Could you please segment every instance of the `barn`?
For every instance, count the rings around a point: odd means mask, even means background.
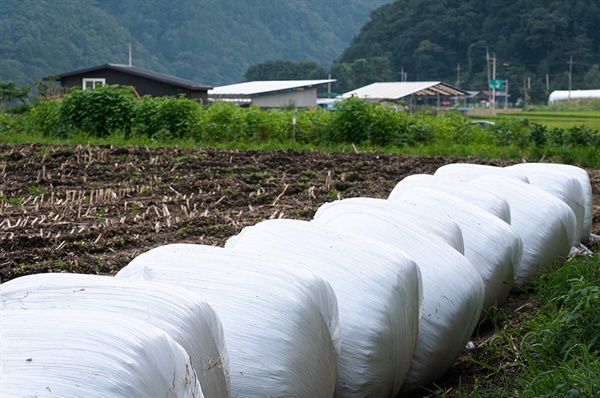
[[[315,107],[317,104],[317,90],[319,86],[337,81],[334,79],[325,79],[323,80],[294,80],[272,81],[253,81],[217,87],[209,91],[209,98],[213,101],[222,101],[235,102],[241,105],[247,105],[251,104],[256,105],[262,108],[278,108],[291,107],[300,108]]]

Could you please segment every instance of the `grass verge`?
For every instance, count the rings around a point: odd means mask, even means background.
[[[440,397],[600,397],[600,312],[600,255],[590,257],[581,257],[571,260],[565,265],[540,275],[533,281],[528,292],[522,293],[528,296],[528,304],[512,314],[508,314],[509,320],[501,324],[495,324],[495,333],[482,347],[479,353],[469,360],[472,366],[482,369],[472,380],[462,380],[460,386],[451,392],[434,393]]]

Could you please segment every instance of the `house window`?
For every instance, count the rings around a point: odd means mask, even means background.
[[[88,89],[93,89],[100,85],[104,85],[106,83],[106,79],[102,78],[84,78],[82,84],[82,88],[83,90]]]

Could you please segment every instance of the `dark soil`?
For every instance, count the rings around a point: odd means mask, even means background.
[[[278,218],[311,219],[320,204],[340,198],[362,196],[386,198],[398,181],[410,174],[431,173],[444,164],[462,161],[503,166],[507,162],[443,157],[421,157],[350,151],[339,153],[284,151],[246,151],[230,150],[22,144],[18,145],[0,145],[0,280],[4,282],[23,275],[46,272],[70,272],[113,275],[137,255],[159,245],[178,242],[220,245],[243,228],[265,219]],[[460,360],[441,385],[451,389],[459,376],[469,378],[473,362]],[[593,186],[595,204],[600,200],[600,170],[588,170]],[[508,312],[521,309],[523,304],[517,295],[507,301]],[[593,233],[600,234],[600,212],[596,205],[594,212]]]

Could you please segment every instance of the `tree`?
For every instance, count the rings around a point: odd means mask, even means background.
[[[22,104],[26,103],[26,98],[30,91],[30,86],[23,86],[20,88],[18,88],[15,82],[11,81],[8,82],[0,82],[0,112],[3,112],[5,109],[7,104],[11,104],[13,102],[18,101]]]

